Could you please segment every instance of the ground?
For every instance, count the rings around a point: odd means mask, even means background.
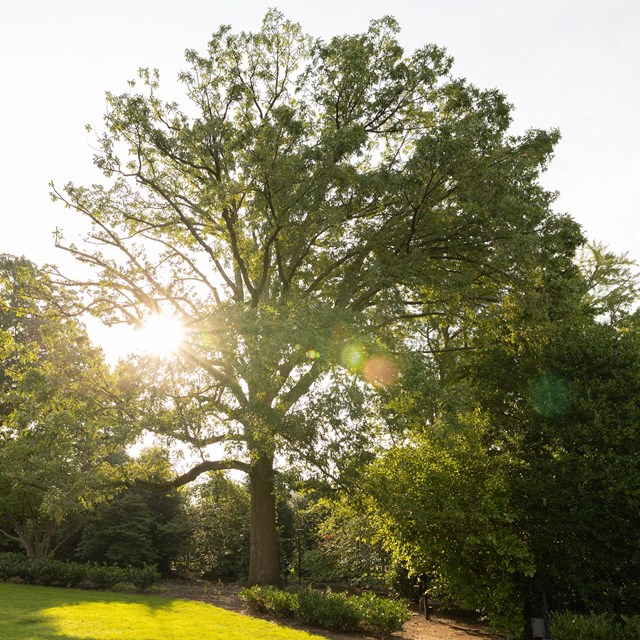
[[[325,637],[329,640],[364,640],[364,637],[359,635],[334,633],[289,622],[285,622],[266,615],[260,615],[250,611],[244,602],[238,596],[239,588],[236,584],[214,583],[203,581],[162,581],[158,587],[157,595],[202,601],[225,609],[274,621],[299,629],[303,629]],[[460,616],[450,617],[436,612],[429,621],[416,612],[405,625],[403,631],[392,635],[394,640],[464,640],[477,639],[496,640],[500,637],[490,634],[480,625],[466,621]]]

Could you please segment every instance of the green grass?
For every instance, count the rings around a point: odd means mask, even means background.
[[[272,640],[325,640],[320,637],[201,603],[155,597],[0,583],[0,639],[5,640],[251,640],[262,638]]]

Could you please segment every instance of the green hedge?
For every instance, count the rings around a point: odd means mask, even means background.
[[[141,591],[151,587],[161,577],[155,566],[145,565],[141,568],[132,567],[124,568],[113,566],[93,564],[83,564],[72,562],[64,562],[48,558],[30,558],[18,553],[0,553],[0,580],[20,579],[26,583],[47,586],[56,586],[71,587],[82,586],[103,589],[113,588],[116,584],[125,583],[131,584]]]
[[[284,590],[273,587],[254,586],[242,590],[240,595],[254,611],[265,612],[284,618],[292,618],[304,624],[315,625],[334,631],[351,633],[358,632],[382,638],[388,637],[391,633],[401,630],[403,625],[410,617],[405,602],[381,598],[371,593],[350,596],[328,590],[323,592],[309,588],[293,588]]]
[[[551,633],[553,640],[640,640],[640,616],[616,616],[608,613],[594,614],[574,614],[570,612],[553,615],[551,622]]]

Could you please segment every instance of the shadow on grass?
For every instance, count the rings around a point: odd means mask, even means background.
[[[0,584],[0,639],[5,640],[157,640],[163,638],[174,640],[247,640],[255,638],[266,638],[281,640],[321,639],[301,631],[223,610],[203,603],[147,596],[12,584]]]

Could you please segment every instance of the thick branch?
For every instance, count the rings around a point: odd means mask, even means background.
[[[228,460],[205,461],[194,466],[190,470],[168,482],[155,482],[139,479],[135,481],[135,485],[154,490],[163,491],[174,489],[189,483],[194,480],[202,474],[212,471],[231,470],[238,470],[248,474],[250,470],[250,465],[239,460]]]

